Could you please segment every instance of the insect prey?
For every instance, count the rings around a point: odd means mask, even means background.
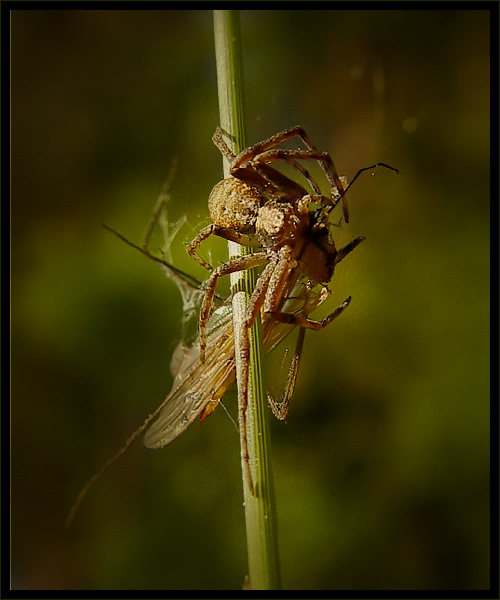
[[[229,386],[235,380],[235,358],[231,298],[224,302],[218,296],[215,301],[218,306],[207,322],[207,345],[205,362],[200,360],[199,336],[195,340],[181,352],[179,360],[171,365],[174,380],[171,391],[162,403],[126,441],[113,457],[92,477],[79,494],[69,513],[66,524],[70,525],[81,502],[91,487],[107,470],[145,431],[144,443],[147,448],[161,448],[173,441],[198,417],[202,419],[211,414]],[[306,281],[299,281],[291,290],[283,308],[288,312],[306,315],[324,302],[328,294],[323,291],[311,290]],[[132,243],[107,226],[110,231],[155,262],[168,278],[172,279],[183,292],[200,298],[204,295],[204,287],[191,277],[142,248]],[[264,351],[270,352],[294,329],[293,325],[278,322],[264,315],[263,322]],[[296,375],[291,368],[286,391],[292,397]],[[338,315],[348,306],[349,299],[338,308]]]

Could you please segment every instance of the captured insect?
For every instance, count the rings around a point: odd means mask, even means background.
[[[224,301],[219,297],[215,297],[216,308],[207,323],[207,344],[205,361],[201,362],[198,336],[187,348],[182,342],[175,354],[180,354],[176,363],[172,360],[171,369],[175,378],[170,393],[160,405],[128,439],[118,451],[89,481],[81,491],[70,512],[66,522],[69,527],[83,498],[94,483],[145,431],[144,443],[147,448],[161,448],[174,440],[198,417],[202,420],[211,414],[229,386],[235,379],[235,356],[231,300]],[[155,262],[169,278],[175,282],[181,291],[188,312],[200,302],[205,292],[203,285],[190,276],[150,253],[146,248],[137,246],[107,226],[110,231]],[[330,292],[327,288],[311,289],[306,280],[297,281],[283,304],[283,312],[306,316],[325,301]],[[294,325],[276,321],[263,315],[263,336],[265,352],[270,352],[294,329]],[[300,356],[296,354],[291,364],[284,397],[289,399],[293,395]],[[351,301],[349,297],[331,316],[330,320],[341,314]],[[283,419],[286,413],[280,415],[275,413]],[[271,406],[273,401],[269,395]]]

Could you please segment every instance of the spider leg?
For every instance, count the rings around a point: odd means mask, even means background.
[[[232,176],[239,178],[246,182],[260,187],[265,190],[270,186],[274,189],[274,194],[283,196],[287,195],[298,200],[309,193],[303,186],[272,167],[268,164],[259,162],[258,164],[252,163],[252,167],[235,167],[231,169]],[[290,159],[288,160],[294,169],[305,178],[316,195],[321,196],[321,190],[310,174],[308,170],[299,163]]]
[[[267,164],[260,164],[256,169],[254,166],[238,167],[231,167],[231,175],[245,182],[255,186],[273,195],[284,196],[290,196],[293,198],[300,198],[307,194],[305,188],[282,173]]]
[[[349,215],[347,205],[345,199],[345,190],[341,179],[338,175],[330,155],[326,152],[316,152],[309,150],[291,150],[275,148],[263,152],[252,159],[252,163],[257,170],[261,164],[283,160],[293,163],[296,160],[315,160],[319,163],[327,178],[331,189],[331,200],[333,207],[337,204],[339,200],[342,202],[344,221],[349,222]]]
[[[342,202],[344,218],[347,223],[349,219],[348,209],[344,198],[345,189],[329,154],[320,152],[301,126],[294,126],[244,150],[235,156],[229,149],[222,138],[222,130],[218,127],[213,139],[219,149],[231,162],[231,171],[233,175],[237,176],[238,169],[243,168],[263,153],[267,153],[278,145],[296,136],[300,137],[307,148],[307,156],[302,156],[303,159],[317,160],[327,178],[331,188],[332,199],[335,205],[340,198]],[[262,164],[257,168],[262,174],[265,179],[277,179],[273,177],[269,177],[269,173],[265,173]],[[311,184],[311,179],[303,173],[292,163],[295,169],[302,173]]]
[[[317,160],[329,182],[331,189],[332,199],[336,198],[334,205],[341,199],[344,218],[345,222],[349,223],[349,213],[346,201],[344,196],[346,191],[338,174],[330,155],[326,152],[320,152],[301,126],[294,126],[244,150],[234,158],[232,165],[235,168],[243,165],[280,144],[296,136],[301,139],[308,149],[308,156],[302,158]]]
[[[290,278],[290,274],[297,266],[297,262],[293,257],[293,249],[288,246],[284,246],[279,251],[275,266],[271,275],[263,304],[264,313],[274,313],[282,303],[284,296],[284,291],[289,283]]]
[[[264,189],[270,185],[276,190],[283,190],[293,196],[301,197],[305,192],[304,188],[283,174],[269,166],[263,167],[257,172],[245,166],[242,166],[245,160],[241,161],[239,157],[246,154],[248,149],[243,151],[240,155],[236,155],[230,150],[223,137],[223,133],[228,135],[221,127],[217,127],[212,139],[214,143],[231,164],[231,175],[243,181],[259,188]]]
[[[349,223],[349,213],[347,204],[344,196],[346,191],[334,165],[333,161],[329,153],[321,153],[324,158],[317,159],[330,184],[331,188],[332,196],[338,195],[337,201],[340,199],[342,203],[342,209],[345,222]],[[296,126],[289,129],[288,132],[289,137],[293,137],[295,135],[299,136],[303,142],[312,153],[319,153],[319,150],[301,126]],[[284,139],[289,139],[288,137]]]
[[[209,237],[214,233],[214,225],[212,224],[202,229],[195,237],[191,242],[187,244],[186,249],[189,255],[197,262],[203,267],[208,270],[212,270],[211,265],[206,262],[198,255],[197,250],[200,245]]]
[[[301,126],[295,126],[280,132],[261,142],[251,146],[239,153],[234,159],[234,165],[241,165],[251,160],[256,156],[296,136],[300,137],[308,148],[308,149],[318,153],[317,148],[307,135]]]
[[[211,224],[200,231],[191,242],[187,244],[186,249],[189,255],[202,266],[208,270],[212,270],[212,266],[207,263],[198,255],[197,250],[200,245],[209,237],[212,235],[216,235],[225,239],[236,242],[242,245],[252,247],[259,247],[259,243],[253,236],[242,233],[232,229],[221,227],[215,224]]]
[[[299,163],[293,160],[289,160],[290,163],[308,182],[315,195],[321,196],[322,194],[320,188],[311,176],[308,170]]]
[[[212,306],[218,279],[222,276],[235,272],[252,268],[262,265],[268,260],[266,252],[259,252],[230,260],[216,268],[209,277],[206,283],[206,290],[200,310],[199,325],[200,360],[204,362],[205,358],[206,338],[207,340],[206,327]]]
[[[235,155],[230,149],[224,140],[222,134],[225,133],[228,135],[222,128],[218,126],[212,138],[213,142],[230,163],[235,159]]]

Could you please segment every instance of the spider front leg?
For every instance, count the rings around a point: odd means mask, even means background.
[[[186,249],[189,255],[202,266],[208,270],[212,270],[212,266],[206,262],[198,255],[197,250],[202,243],[209,237],[213,235],[238,243],[241,245],[252,247],[257,247],[258,243],[253,236],[245,234],[235,230],[222,227],[215,224],[211,224],[201,230],[191,242],[187,244]]]
[[[338,175],[331,158],[328,152],[322,152],[298,149],[296,150],[278,149],[280,148],[267,150],[256,156],[250,162],[258,171],[261,165],[281,160],[287,161],[295,168],[304,175],[301,170],[296,168],[296,160],[314,160],[319,163],[327,178],[330,185],[331,199],[332,208],[341,200],[344,219],[348,224],[349,220],[349,213],[345,198],[345,190],[343,180]]]
[[[231,166],[232,170],[245,165],[245,163],[252,162],[260,155],[272,156],[272,149],[278,145],[296,136],[298,136],[307,147],[306,155],[302,156],[297,155],[297,158],[312,160],[316,160],[322,169],[330,184],[332,198],[334,205],[340,200],[342,204],[343,213],[345,222],[349,223],[349,212],[345,197],[346,190],[330,156],[328,152],[320,152],[302,127],[297,125],[281,132],[267,139],[244,150],[239,154],[233,158]],[[285,157],[274,155],[273,161]]]
[[[218,126],[212,138],[214,143],[231,165],[231,175],[238,180],[246,183],[255,188],[265,189],[269,191],[269,187],[275,193],[283,193],[298,198],[304,195],[306,192],[303,187],[280,172],[267,165],[261,165],[258,172],[251,167],[247,166],[240,168],[241,160],[230,150],[223,137],[223,130]],[[245,155],[249,149],[242,151],[241,154]],[[299,168],[295,169],[300,172]]]
[[[234,158],[234,166],[241,166],[246,162],[250,161],[256,156],[270,149],[274,148],[278,145],[296,136],[300,137],[309,150],[314,152],[318,152],[317,148],[306,133],[302,127],[297,125],[278,133],[263,141],[253,145],[244,150],[235,157]]]
[[[200,360],[204,363],[207,336],[206,333],[206,327],[213,302],[218,279],[222,276],[235,272],[245,270],[263,265],[268,260],[266,252],[259,252],[230,260],[216,268],[209,277],[206,283],[206,290],[200,310],[199,325]]]
[[[230,150],[223,138],[223,130],[218,126],[212,139],[214,143],[231,164],[231,174],[237,177],[244,177],[250,163],[255,165],[258,157],[263,154],[269,157],[276,146],[296,136],[300,138],[307,148],[305,154],[299,157],[308,160],[316,160],[324,172],[331,186],[332,194],[337,198],[343,198],[345,191],[342,180],[338,175],[330,155],[326,152],[320,152],[301,126],[295,126],[276,134],[259,143],[252,145],[236,155]],[[278,185],[288,191],[293,197],[300,197],[305,190],[300,186],[285,176],[265,164],[285,157],[276,155],[271,161],[261,160],[257,169],[265,180],[274,186]],[[310,177],[307,171],[297,163],[290,160],[293,168],[303,175],[309,183],[316,194],[320,193],[317,185]],[[348,223],[348,211],[343,199],[344,213]]]
[[[237,155],[230,150],[223,138],[224,131],[221,127],[217,127],[212,139],[214,143],[231,164],[231,167],[237,168],[248,162],[258,155],[267,150],[275,147],[293,137],[298,136],[303,140],[308,149],[317,152],[318,150],[301,126],[295,126],[278,133],[263,141],[253,145],[245,149]]]

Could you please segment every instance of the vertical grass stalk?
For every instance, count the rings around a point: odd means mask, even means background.
[[[249,585],[251,589],[271,590],[280,588],[280,583],[275,500],[271,468],[268,414],[265,390],[262,379],[262,359],[263,353],[259,319],[250,331],[250,368],[246,431],[254,495],[250,490],[244,464],[242,464],[249,575]],[[242,65],[238,11],[226,10],[214,10],[214,28],[218,86],[220,125],[227,134],[230,148],[236,154],[246,147],[243,104]],[[247,302],[254,287],[255,277],[253,270],[231,274],[232,290],[234,294],[233,302],[234,326],[235,332],[242,330]],[[250,253],[250,249],[229,242],[229,258]],[[236,350],[237,372],[237,382],[241,369],[238,354]],[[224,166],[225,177],[229,176],[229,166],[225,159]]]

